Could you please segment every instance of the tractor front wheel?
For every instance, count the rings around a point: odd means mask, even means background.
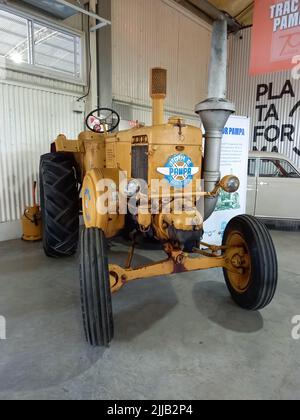
[[[111,292],[106,239],[102,230],[95,228],[85,229],[82,231],[81,242],[81,258],[80,267],[81,295],[82,311],[84,328],[87,342],[92,346],[97,347],[103,346],[108,347],[113,337],[114,331],[112,304]]]
[[[278,267],[276,251],[270,234],[266,227],[262,223],[252,216],[244,215],[236,217],[230,221],[225,231],[223,241],[223,245],[229,247],[240,247],[244,249],[249,264],[241,274],[233,273],[224,268],[224,274],[227,286],[233,299],[238,305],[244,309],[253,311],[260,310],[267,306],[272,301],[276,291],[278,275]]]

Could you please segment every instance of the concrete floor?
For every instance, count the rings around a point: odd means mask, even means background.
[[[0,244],[0,314],[7,318],[7,341],[0,341],[0,399],[286,399],[300,399],[300,341],[294,341],[291,336],[291,318],[300,313],[300,233],[272,232],[278,250],[280,267],[280,279],[278,292],[271,306],[259,313],[248,313],[235,306],[230,299],[220,270],[197,273],[190,273],[138,282],[128,286],[113,298],[115,317],[115,339],[109,350],[91,349],[85,344],[81,326],[81,315],[79,309],[79,296],[77,258],[57,261],[46,259],[39,244],[30,244],[14,241]],[[160,251],[138,250],[135,262],[142,263],[160,257]],[[113,259],[120,262],[125,259],[125,247],[118,245],[111,250]]]

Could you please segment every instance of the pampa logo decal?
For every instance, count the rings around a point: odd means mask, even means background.
[[[183,188],[189,184],[193,180],[193,176],[199,172],[200,168],[193,165],[191,158],[186,155],[182,154],[178,154],[171,157],[166,164],[165,167],[157,168],[157,172],[165,176],[165,177],[170,184],[171,185],[176,188]]]

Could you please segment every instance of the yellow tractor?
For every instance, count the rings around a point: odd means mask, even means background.
[[[89,114],[86,121],[89,131],[81,133],[77,140],[68,140],[63,134],[57,137],[51,153],[41,157],[40,174],[40,183],[44,249],[49,257],[71,256],[76,252],[79,240],[79,216],[82,211],[85,226],[81,234],[81,255],[80,259],[81,291],[83,320],[87,341],[93,346],[108,346],[113,337],[113,316],[111,295],[127,284],[135,280],[213,268],[222,268],[229,291],[237,305],[248,310],[259,310],[269,304],[274,296],[277,283],[277,257],[271,237],[264,225],[254,218],[246,215],[235,217],[226,227],[222,246],[202,243],[203,225],[215,209],[220,191],[235,193],[241,186],[237,177],[230,175],[220,180],[220,164],[221,142],[224,127],[229,117],[234,111],[234,106],[223,98],[213,98],[199,104],[196,109],[205,128],[205,148],[201,129],[186,124],[181,117],[173,117],[164,123],[164,100],[166,96],[166,72],[163,68],[152,69],[151,92],[153,103],[153,126],[147,127],[138,125],[127,131],[116,132],[120,119],[117,113],[108,109],[99,109]],[[154,239],[160,242],[167,257],[162,261],[139,267],[132,267],[134,244],[130,249],[126,266],[122,267],[108,263],[107,240],[116,237],[125,231],[139,232],[148,240]]]

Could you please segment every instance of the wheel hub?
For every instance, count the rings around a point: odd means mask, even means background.
[[[241,268],[241,273],[239,274],[228,271],[228,276],[231,284],[234,289],[238,293],[242,294],[246,292],[250,286],[251,272],[251,263],[248,249],[247,244],[245,240],[239,232],[232,232],[228,238],[227,245],[229,247],[241,247],[244,251],[244,255],[240,254],[235,254],[231,260],[231,264],[236,268]]]

